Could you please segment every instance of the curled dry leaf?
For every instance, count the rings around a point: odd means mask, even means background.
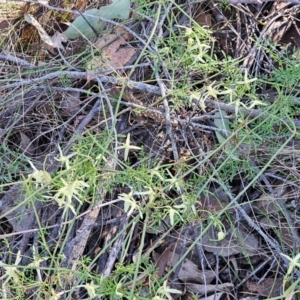
[[[164,252],[160,255],[160,254],[154,251],[152,253],[152,257],[154,260],[158,268],[158,272],[157,274],[159,278],[161,278],[165,272],[168,265],[169,256],[173,255],[173,251],[171,247],[167,247]]]
[[[62,42],[67,42],[67,40],[61,33],[57,32],[51,37],[51,39],[56,48],[59,48],[63,50],[66,48],[62,45]]]
[[[193,282],[202,284],[206,283],[207,284],[211,283],[215,278],[216,276],[214,271],[208,270],[200,271],[197,266],[198,265],[194,264],[190,259],[185,258],[182,263],[178,274],[178,278],[183,281],[186,282]],[[176,257],[174,256],[171,262],[173,267],[177,263],[179,259],[179,254],[176,260]]]
[[[24,14],[24,17],[26,21],[30,24],[31,24],[37,29],[41,39],[43,42],[51,47],[55,48],[56,47],[51,38],[46,32],[37,20],[32,16],[28,14]]]

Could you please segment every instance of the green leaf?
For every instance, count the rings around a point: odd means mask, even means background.
[[[215,115],[217,117],[214,121],[214,123],[218,129],[226,130],[226,133],[220,134],[222,133],[216,130],[216,136],[220,144],[224,143],[231,133],[230,127],[229,125],[229,121],[230,120],[223,118],[227,116],[226,112],[222,110],[218,111]],[[225,153],[227,153],[233,160],[237,160],[239,156],[239,151],[237,150],[233,150],[232,147],[232,143],[227,143],[228,147],[225,146],[224,149]]]
[[[100,34],[103,29],[106,23],[98,19],[98,17],[103,18],[108,20],[115,19],[120,19],[124,20],[129,18],[130,8],[130,0],[114,0],[110,5],[101,7],[100,10],[96,9],[87,10],[84,14],[92,15],[90,16],[81,16],[77,17],[71,25],[63,34],[66,38],[71,39],[75,39],[81,36],[88,38],[92,38],[98,34]]]
[[[111,4],[100,8],[100,17],[102,17],[108,19],[120,19],[124,20],[129,18],[130,8],[130,0],[113,0]]]
[[[224,119],[225,116],[227,116],[226,112],[222,110],[221,110],[215,114],[216,118],[215,117],[214,124],[215,124],[217,128],[228,131],[227,132],[227,134],[222,134],[218,131],[216,131],[216,136],[220,144],[224,142],[227,139],[223,136],[225,135],[227,137],[230,132],[229,124],[229,120],[228,119]]]

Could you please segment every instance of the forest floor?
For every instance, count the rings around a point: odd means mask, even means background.
[[[299,26],[300,6],[292,3],[268,2],[257,4],[230,4],[225,1],[147,1],[143,0],[85,1],[26,1],[10,2],[1,0],[0,9],[0,299],[216,299],[297,299],[300,288],[300,211],[300,134],[300,66],[299,59],[300,35]]]

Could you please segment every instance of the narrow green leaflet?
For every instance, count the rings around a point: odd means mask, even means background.
[[[109,5],[101,7],[100,10],[94,9],[88,10],[84,12],[84,16],[77,17],[71,25],[63,34],[66,38],[71,39],[75,39],[81,36],[88,38],[92,38],[101,33],[106,23],[100,20],[99,21],[99,17],[109,20],[116,19],[120,19],[124,20],[129,18],[130,8],[130,0],[113,0],[113,2]]]

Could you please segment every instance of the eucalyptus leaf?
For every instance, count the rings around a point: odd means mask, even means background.
[[[229,121],[228,119],[224,119],[227,115],[225,111],[221,110],[215,113],[216,119],[215,117],[214,124],[215,124],[217,128],[228,131],[227,132],[227,134],[223,133],[222,134],[218,131],[216,131],[216,135],[218,140],[220,144],[224,142],[226,139],[226,135],[227,137],[230,132]]]
[[[85,11],[81,16],[77,17],[67,30],[63,34],[66,38],[71,39],[75,39],[81,36],[88,38],[92,38],[101,33],[106,23],[98,18],[103,18],[109,20],[116,19],[120,19],[124,20],[129,18],[130,8],[130,0],[114,0],[110,5],[104,6],[99,9],[93,9]]]
[[[229,121],[226,117],[227,117],[227,113],[225,111],[221,110],[215,113],[216,119],[215,117],[214,123],[218,129],[226,130],[226,133],[223,133],[224,131],[222,133],[216,130],[216,136],[220,144],[224,143],[228,137],[231,133],[230,127],[229,125]],[[230,143],[228,143],[224,148],[225,153],[229,155],[233,160],[237,160],[239,157],[239,152],[237,149],[233,150]]]

